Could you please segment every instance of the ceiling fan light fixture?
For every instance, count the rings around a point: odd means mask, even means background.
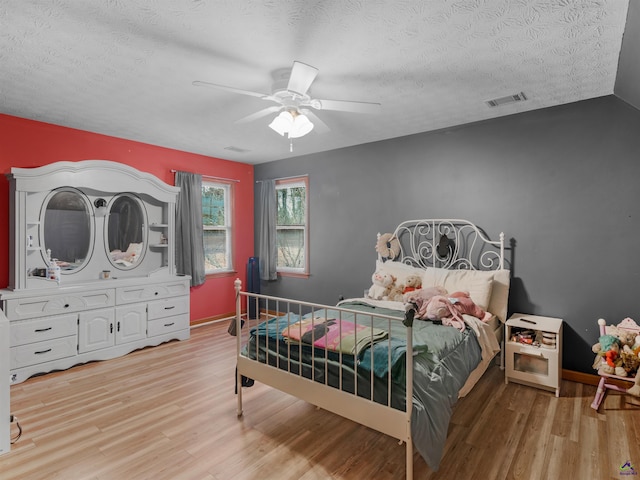
[[[299,138],[309,133],[314,127],[313,123],[309,120],[307,116],[299,113],[296,110],[282,111],[268,126],[282,136],[286,135],[287,133],[289,138]]]
[[[287,111],[282,111],[269,125],[269,127],[282,136],[283,136],[290,131],[293,125],[294,119],[291,113]]]
[[[312,131],[314,127],[313,123],[309,120],[307,116],[303,114],[299,114],[294,117],[293,122],[292,128],[289,132],[289,138],[298,138],[303,136],[307,134]]]

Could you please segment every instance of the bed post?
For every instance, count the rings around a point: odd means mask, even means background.
[[[499,233],[500,249],[500,269],[504,269],[504,236],[505,238],[504,232]]]
[[[242,282],[238,277],[234,282],[235,293],[236,297],[236,335],[237,359],[240,355],[241,349],[241,330],[242,326],[241,311],[241,296],[240,294]],[[242,416],[242,375],[236,366],[237,411],[237,415],[238,417]]]
[[[407,428],[406,437],[406,480],[413,480],[413,448],[411,427],[412,419],[413,395],[413,339],[412,328],[415,312],[415,308],[408,308],[405,312],[405,320],[403,322],[407,329],[406,352],[406,396],[405,401],[406,423]]]

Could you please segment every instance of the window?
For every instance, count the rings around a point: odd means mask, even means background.
[[[283,273],[293,273],[308,274],[308,231],[307,227],[308,213],[308,203],[307,199],[308,187],[308,177],[299,177],[291,179],[276,181],[277,209],[277,271]]]
[[[210,274],[229,271],[233,270],[232,257],[232,207],[231,202],[232,185],[227,183],[208,181],[203,178],[202,189],[202,209],[205,262],[205,273]]]

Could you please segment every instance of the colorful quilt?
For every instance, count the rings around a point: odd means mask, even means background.
[[[355,355],[359,355],[361,351],[375,343],[388,337],[388,332],[379,328],[374,328],[340,319],[330,318],[307,318],[290,325],[283,329],[281,333],[288,341],[299,342],[332,351]]]

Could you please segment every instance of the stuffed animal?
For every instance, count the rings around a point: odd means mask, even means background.
[[[402,293],[405,294],[421,288],[422,284],[422,279],[420,275],[415,274],[411,274],[406,277],[404,284],[404,287]]]
[[[492,317],[491,313],[487,312],[475,303],[470,297],[469,292],[454,292],[448,296],[453,299],[453,306],[462,314],[468,314],[486,322]]]
[[[636,333],[631,332],[629,331],[619,330],[616,336],[617,336],[620,342],[620,348],[628,347],[631,349],[633,348],[636,342]]]
[[[387,297],[392,286],[395,282],[395,277],[388,273],[384,272],[380,270],[376,270],[372,275],[372,285],[369,290],[367,298],[378,300],[382,300],[386,295]]]
[[[492,315],[474,303],[467,292],[455,292],[446,296],[441,295],[437,295],[431,298],[426,307],[426,318],[432,320],[441,320],[444,324],[458,328],[460,331],[464,331],[466,325],[462,316],[464,314],[473,316],[483,321],[488,321]]]
[[[634,344],[631,349],[636,355],[640,357],[640,335],[637,335],[635,338]]]
[[[443,325],[453,326],[461,331],[465,331],[465,325],[464,321],[453,304],[452,300],[449,296],[437,295],[430,299],[426,306],[426,310],[424,318],[434,321],[442,321]]]
[[[617,336],[609,334],[600,335],[598,343],[592,346],[592,351],[597,354],[593,367],[598,370],[598,372],[612,375],[613,374],[620,376],[626,376],[627,374],[622,365],[622,361],[619,357],[620,347],[620,341]]]
[[[635,376],[640,366],[640,357],[638,357],[628,345],[624,345],[622,351],[620,351],[620,357],[622,366],[626,373],[625,377],[626,376]]]
[[[403,293],[404,284],[398,284],[395,277],[393,277],[393,281],[387,289],[384,294],[382,299],[384,300],[402,302],[403,300]]]
[[[399,255],[400,251],[400,243],[397,237],[390,233],[384,233],[386,234],[378,235],[377,241],[375,249],[381,258],[393,260]]]
[[[408,304],[414,304],[416,308],[415,318],[422,319],[426,319],[426,312],[427,306],[432,297],[446,295],[447,291],[444,287],[438,286],[422,288],[408,292],[403,295],[403,301]]]

